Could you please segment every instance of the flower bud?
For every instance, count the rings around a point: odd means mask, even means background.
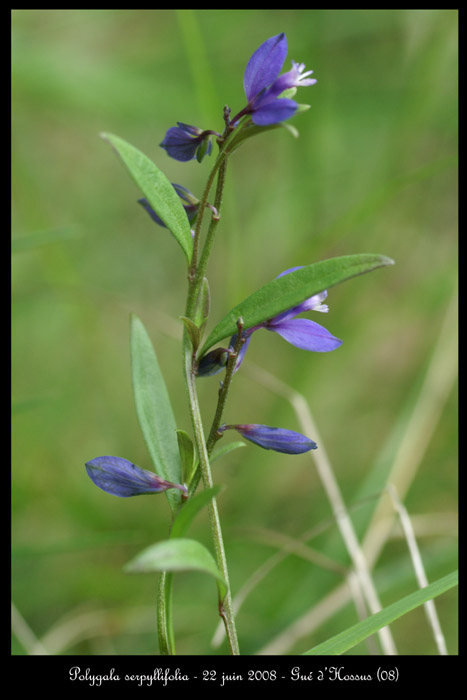
[[[140,468],[134,464],[122,458],[110,456],[104,456],[93,459],[85,464],[89,476],[96,486],[113,495],[124,497],[153,493],[159,493],[175,487],[187,493],[187,487],[164,480],[153,473]]]
[[[210,130],[203,130],[197,127],[180,122],[177,122],[178,125],[169,129],[160,145],[167,153],[171,157],[177,160],[184,162],[197,158],[200,163],[205,155],[210,155],[212,148],[212,144],[210,138],[212,134],[219,136],[217,132]]]
[[[315,442],[301,434],[290,430],[279,428],[271,427],[259,424],[236,424],[234,425],[224,425],[219,428],[220,433],[228,429],[235,429],[245,438],[265,449],[270,449],[279,452],[289,454],[299,454],[318,448]]]
[[[197,376],[203,377],[212,376],[222,371],[225,367],[227,363],[229,355],[229,350],[221,347],[208,352],[199,362],[197,370]]]

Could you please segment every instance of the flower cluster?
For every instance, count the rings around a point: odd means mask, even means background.
[[[299,87],[311,86],[318,81],[309,77],[314,71],[304,71],[306,65],[292,61],[291,70],[280,75],[288,51],[286,35],[282,33],[266,40],[251,56],[245,69],[243,85],[248,104],[229,122],[229,128],[234,130],[242,116],[251,116],[252,122],[258,126],[270,126],[289,119],[298,111],[298,104],[291,98]],[[205,155],[210,155],[212,149],[211,134],[221,138],[221,134],[212,130],[205,130],[177,121],[177,126],[169,128],[160,146],[165,149],[168,155],[176,160],[184,162],[196,159],[201,162]],[[227,123],[230,110],[226,108],[224,116]]]

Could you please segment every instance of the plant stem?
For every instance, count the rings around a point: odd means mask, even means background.
[[[213,498],[208,507],[209,517],[218,567],[227,585],[228,590],[224,600],[219,600],[219,612],[224,621],[227,636],[232,654],[239,655],[239,650],[233,613],[227,564],[216,500]],[[191,345],[186,330],[184,336],[184,369],[189,397],[189,402],[195,441],[199,457],[202,477],[205,488],[213,487],[213,483],[202,423],[195,383],[195,376],[193,371]]]
[[[237,338],[232,352],[230,353],[226,368],[224,380],[218,394],[218,401],[216,410],[207,442],[207,446],[208,454],[211,454],[214,445],[221,436],[218,432],[220,426],[225,405],[234,373],[239,351],[245,340],[242,336],[243,326],[243,319],[239,318],[237,322]]]
[[[216,410],[206,445],[209,457],[216,443],[221,436],[218,432],[220,426],[225,405],[233,377],[239,351],[242,345],[245,341],[242,335],[243,325],[243,321],[240,317],[237,322],[237,327],[238,331],[237,338],[234,348],[230,353],[226,368],[226,373],[218,394],[218,400]],[[190,496],[195,493],[201,478],[201,468],[199,464],[189,484],[189,492]]]
[[[175,649],[173,635],[172,614],[172,574],[168,572],[162,572],[159,579],[158,602],[158,627],[159,649],[161,655],[175,655]]]
[[[195,231],[193,257],[189,275],[189,287],[186,306],[185,316],[192,321],[197,298],[207,265],[219,218],[225,179],[226,161],[228,154],[225,141],[208,179],[200,205]],[[183,339],[183,368],[195,441],[200,463],[200,470],[205,488],[211,488],[213,484],[197,393],[192,347],[188,334],[185,328]],[[208,512],[218,568],[227,585],[227,593],[223,599],[219,599],[219,613],[224,622],[227,637],[232,655],[240,655],[233,612],[227,564],[218,510],[216,500],[213,498],[208,506]],[[198,263],[199,240],[202,222],[210,190],[217,172],[218,176],[214,206],[217,213],[212,216],[201,257]]]

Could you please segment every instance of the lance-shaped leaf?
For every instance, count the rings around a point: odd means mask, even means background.
[[[341,282],[381,267],[394,264],[393,260],[385,256],[370,254],[360,254],[333,258],[306,266],[276,278],[259,289],[235,307],[218,323],[210,334],[200,353],[200,357],[217,342],[236,333],[238,317],[242,317],[245,330],[272,318],[281,313],[300,304],[306,299]]]
[[[177,437],[181,462],[182,466],[183,480],[185,484],[189,484],[196,468],[197,460],[196,448],[190,436],[184,430],[177,430]]]
[[[164,223],[179,243],[189,264],[191,261],[193,246],[189,220],[179,197],[172,184],[164,174],[147,156],[124,140],[112,134],[105,133],[101,136],[112,145],[122,160],[137,185],[148,201],[152,208]]]
[[[137,316],[132,315],[130,340],[132,375],[132,379],[137,413],[142,432],[157,474],[166,480],[179,484],[182,480],[182,469],[177,437],[175,420],[166,386],[151,341],[143,324]],[[180,492],[172,490],[166,493],[173,511],[177,508],[181,499]]]
[[[198,541],[184,538],[176,538],[165,540],[149,547],[140,553],[123,568],[126,573],[143,573],[189,571],[200,571],[211,575],[216,579],[221,599],[225,597],[227,587],[214,559],[208,549]]]

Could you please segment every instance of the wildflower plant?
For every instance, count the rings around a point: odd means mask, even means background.
[[[103,138],[114,148],[144,196],[138,200],[156,224],[169,230],[184,253],[186,267],[180,274],[188,279],[186,306],[180,317],[184,327],[182,346],[182,368],[193,435],[178,430],[167,388],[151,340],[140,318],[131,316],[131,368],[137,414],[156,473],[141,468],[122,457],[104,456],[91,459],[85,466],[93,483],[109,494],[121,497],[165,493],[172,512],[169,539],[159,541],[139,554],[125,568],[132,572],[160,572],[158,603],[158,633],[160,654],[176,653],[172,623],[172,578],[174,571],[198,569],[214,577],[217,584],[217,604],[232,655],[240,653],[232,603],[229,576],[216,497],[219,487],[213,484],[212,462],[226,450],[213,449],[226,432],[232,430],[257,447],[291,456],[320,448],[310,436],[301,435],[290,426],[277,427],[254,423],[226,423],[228,395],[254,333],[261,329],[274,332],[302,351],[326,353],[338,349],[343,341],[312,319],[299,317],[302,313],[328,312],[327,290],[340,282],[393,263],[388,257],[374,254],[352,254],[317,262],[305,261],[278,274],[217,320],[206,337],[210,314],[210,291],[207,275],[209,258],[220,226],[223,192],[229,158],[257,134],[284,127],[296,134],[286,121],[309,108],[294,100],[298,88],[309,88],[317,82],[303,64],[292,61],[291,69],[282,73],[287,54],[287,40],[283,33],[265,40],[247,62],[243,81],[246,103],[231,119],[231,108],[220,108],[221,130],[203,129],[180,122],[168,130],[160,144],[169,156],[181,162],[211,160],[211,167],[204,190],[196,197],[184,185],[172,184],[158,167],[140,151],[116,135],[103,134]],[[223,372],[210,428],[205,431],[198,398],[197,383]],[[196,540],[184,537],[194,516],[203,506],[208,508],[213,553]],[[228,420],[250,420],[250,415],[228,416]],[[202,235],[206,215],[209,220]],[[244,443],[234,442],[232,448]]]

